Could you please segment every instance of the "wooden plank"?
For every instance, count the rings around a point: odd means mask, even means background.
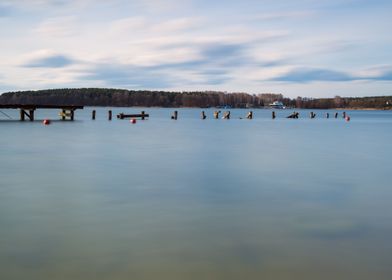
[[[118,120],[119,119],[132,118],[141,118],[143,119],[147,117],[148,119],[149,115],[150,114],[127,114],[121,113],[117,115]]]

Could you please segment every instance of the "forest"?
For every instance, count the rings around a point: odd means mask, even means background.
[[[22,104],[71,105],[96,106],[125,107],[131,107],[135,106],[144,107],[196,107],[200,108],[217,107],[246,108],[259,108],[268,107],[273,101],[280,101],[288,108],[322,109],[339,108],[368,109],[392,109],[392,96],[352,97],[316,98],[299,97],[291,99],[283,96],[283,94],[269,93],[252,94],[237,92],[230,93],[217,91],[203,91],[181,92],[161,91],[116,89],[102,88],[66,88],[62,89],[52,89],[32,91],[27,91],[7,92],[0,95],[0,104]]]

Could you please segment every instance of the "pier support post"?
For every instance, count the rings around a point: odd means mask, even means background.
[[[96,112],[94,109],[92,112],[92,120],[95,120],[96,116]]]
[[[141,111],[141,116],[142,114],[141,119],[144,120],[145,120],[144,114],[145,116],[145,111]]]
[[[35,109],[29,109],[29,113],[27,113],[25,109],[20,109],[20,119],[21,121],[25,121],[26,117],[31,121],[34,121],[34,113]]]
[[[170,119],[177,120],[178,116],[178,111],[174,111],[171,117],[172,118]]]
[[[29,112],[29,117],[30,121],[34,121],[34,109],[30,109]]]
[[[272,111],[272,119],[275,119],[276,117],[275,111]]]
[[[109,110],[108,113],[108,120],[111,121],[112,119],[112,110]]]
[[[25,121],[25,113],[23,109],[20,109],[20,121]]]
[[[201,114],[201,119],[203,119],[203,120],[207,118],[207,117],[204,111],[202,111]]]

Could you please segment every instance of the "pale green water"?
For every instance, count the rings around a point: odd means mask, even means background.
[[[37,122],[2,121],[0,128],[0,279],[35,279],[39,280],[78,279],[305,279],[392,279],[392,181],[392,112],[350,112],[351,122],[347,123],[340,119],[308,119],[306,111],[299,120],[271,119],[269,110],[254,110],[255,120],[239,120],[238,116],[245,116],[246,110],[232,110],[232,120],[211,120],[211,110],[207,110],[209,119],[199,120],[200,109],[179,109],[179,120],[173,122],[169,116],[174,109],[145,109],[151,116],[149,120],[132,125],[127,121],[106,121],[106,109],[98,109],[97,121],[90,120],[91,108],[76,112],[76,122],[53,122],[49,127]],[[56,118],[57,111],[37,111],[39,118]],[[114,109],[114,114],[121,112],[138,112],[142,109]],[[288,115],[291,111],[277,111],[279,118]],[[6,111],[16,118],[18,111]]]

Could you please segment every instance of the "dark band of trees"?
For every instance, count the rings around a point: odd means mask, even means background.
[[[102,106],[125,107],[135,106],[146,107],[198,107],[203,108],[212,107],[229,106],[233,108],[255,108],[266,107],[274,101],[282,101],[285,106],[295,108],[323,109],[336,108],[361,108],[392,109],[392,96],[387,96],[348,98],[336,96],[335,98],[306,98],[298,97],[294,99],[286,98],[281,94],[266,93],[255,95],[244,93],[230,93],[211,91],[177,92],[140,90],[140,91],[117,89],[93,88],[84,88],[74,89],[66,88],[64,89],[54,89],[31,91],[8,92],[0,95],[0,104],[37,104],[56,105],[67,104],[87,106]]]

